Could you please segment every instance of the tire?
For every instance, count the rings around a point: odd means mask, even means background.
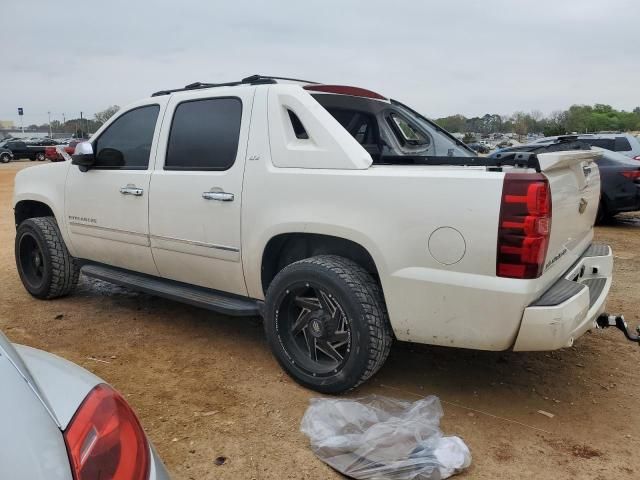
[[[604,201],[605,200],[601,200],[599,204],[598,210],[597,212],[595,224],[598,225],[604,225],[612,222],[613,218],[613,214],[610,213]]]
[[[26,290],[33,296],[40,299],[52,299],[67,295],[76,287],[79,276],[79,269],[75,260],[69,253],[63,240],[57,224],[53,217],[38,217],[28,219],[22,222],[17,229],[15,243],[15,259],[20,278]]]
[[[35,159],[38,161],[44,161],[46,158],[45,154],[40,152],[38,153],[36,153]]]
[[[3,163],[9,163],[11,159],[10,155],[7,153],[2,153],[4,154],[0,155],[0,162]]]
[[[342,393],[355,388],[373,376],[382,366],[388,356],[392,342],[392,336],[382,290],[377,281],[362,267],[349,259],[332,255],[321,255],[301,260],[289,265],[278,273],[269,287],[266,295],[264,324],[267,339],[274,355],[285,371],[299,384],[322,393],[334,394]]]

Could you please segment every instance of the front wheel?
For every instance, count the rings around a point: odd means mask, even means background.
[[[44,161],[46,159],[45,154],[40,152],[36,154],[36,160],[39,161]]]
[[[57,224],[53,217],[38,217],[25,220],[19,226],[16,233],[15,246],[15,256],[17,268],[22,282],[27,291],[36,298],[45,299],[52,299],[69,294],[77,284],[79,275],[79,269],[74,259],[69,253],[63,240]]]
[[[9,163],[9,162],[11,159],[10,155],[7,153],[2,153],[4,154],[0,155],[0,162],[5,163]]]
[[[304,386],[323,393],[340,393],[355,388],[375,374],[381,367],[389,354],[392,338],[387,312],[381,288],[374,278],[358,264],[348,259],[332,255],[321,255],[296,262],[284,268],[274,279],[267,292],[265,310],[265,328],[267,339],[278,362],[294,380]]]

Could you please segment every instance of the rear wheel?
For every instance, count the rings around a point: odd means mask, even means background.
[[[44,153],[40,152],[36,154],[36,160],[39,161],[44,161],[46,158]]]
[[[600,225],[608,223],[613,219],[613,215],[609,211],[604,200],[601,200],[598,209],[596,217],[596,224]]]
[[[381,368],[389,353],[392,337],[382,291],[379,285],[370,274],[355,262],[339,256],[321,255],[296,262],[284,268],[274,279],[267,292],[265,310],[265,331],[272,350],[280,364],[294,380],[306,387],[325,393],[340,393],[355,388],[372,376]]]
[[[77,284],[79,275],[79,269],[74,259],[67,250],[54,217],[38,217],[24,220],[17,229],[15,244],[15,256],[18,272],[24,286],[28,292],[36,298],[45,299],[52,299],[69,294]]]
[[[10,155],[8,153],[4,153],[0,155],[0,162],[5,163],[9,163],[9,162],[11,159]]]

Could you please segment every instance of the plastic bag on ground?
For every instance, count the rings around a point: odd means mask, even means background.
[[[414,402],[398,400],[375,395],[356,399],[313,398],[302,420],[300,430],[310,438],[312,451],[323,461],[338,471],[354,479],[379,480],[442,480],[468,467],[471,462],[471,454],[465,443],[458,436],[444,437],[438,426],[443,413],[440,401],[434,395]]]

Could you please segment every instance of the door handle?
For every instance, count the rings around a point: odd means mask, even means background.
[[[202,193],[202,198],[206,200],[214,200],[226,202],[234,201],[234,194],[221,191],[209,191]]]
[[[136,186],[132,184],[129,184],[125,186],[120,188],[120,193],[126,195],[142,196],[143,194],[143,189]]]

